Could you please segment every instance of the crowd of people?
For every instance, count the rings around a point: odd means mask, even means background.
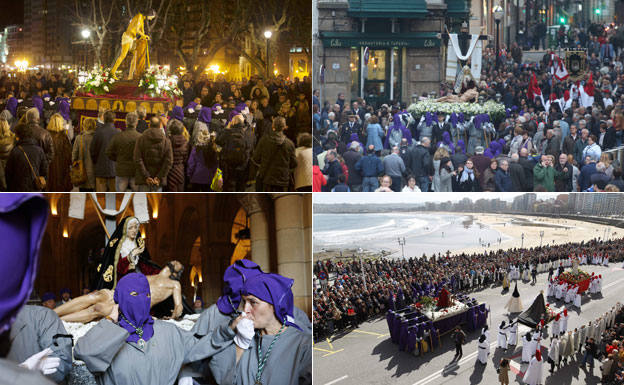
[[[484,48],[480,80],[467,78],[475,93],[471,101],[480,103],[492,100],[504,105],[506,113],[492,118],[477,115],[474,119],[458,114],[428,113],[420,117],[407,112],[408,104],[396,101],[371,106],[366,99],[358,98],[347,103],[345,93],[338,94],[336,101],[319,101],[318,89],[314,91],[313,104],[314,154],[313,191],[475,192],[580,191],[624,191],[621,164],[612,150],[622,145],[624,128],[624,76],[622,27],[615,25],[592,24],[587,26],[572,25],[561,39],[560,47],[586,49],[587,70],[579,82],[564,76],[554,77],[560,62],[547,51],[540,62],[529,62],[523,58],[523,49],[539,45],[544,49],[545,32],[536,34],[537,25],[529,27],[533,37],[526,37],[525,30],[509,50],[503,45],[498,56],[491,44]],[[441,97],[452,95],[453,85],[445,82],[437,93]],[[429,95],[425,92],[420,99],[427,99]]]
[[[451,293],[464,293],[500,285],[508,288],[511,271],[532,271],[534,266],[536,273],[551,273],[572,255],[608,255],[611,262],[623,261],[624,253],[620,250],[624,244],[624,239],[604,241],[593,240],[589,242],[565,244],[539,248],[502,250],[492,251],[486,254],[433,255],[429,257],[424,255],[420,258],[398,259],[381,258],[377,259],[329,259],[316,261],[314,265],[314,273],[319,283],[314,292],[314,309],[313,319],[315,336],[319,338],[330,336],[349,327],[355,327],[361,322],[383,314],[390,308],[400,309],[417,301],[416,290],[421,291],[423,287],[432,287],[445,281]]]
[[[222,76],[213,82],[204,75],[195,80],[187,73],[179,79],[179,87],[182,93],[169,113],[151,117],[141,105],[136,111],[125,114],[125,130],[115,128],[119,113],[100,108],[97,119],[79,119],[79,114],[70,108],[71,98],[80,88],[74,73],[64,71],[59,73],[0,73],[0,191],[40,191],[61,192],[74,190],[89,191],[312,191],[312,138],[310,134],[311,120],[311,85],[309,79],[286,81],[283,76],[267,79],[256,76],[241,81],[227,82]]]

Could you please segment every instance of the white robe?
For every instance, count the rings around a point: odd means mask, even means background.
[[[603,260],[603,264],[604,266],[608,266],[609,264],[609,257],[605,257]]]
[[[508,344],[511,345],[515,346],[517,345],[518,337],[517,333],[518,325],[516,321],[510,329],[509,338]]]
[[[528,363],[531,359],[532,356],[535,351],[535,349],[531,350],[533,346],[533,341],[530,335],[528,340],[527,337],[528,336],[524,336],[522,340],[523,341],[522,354],[522,362],[526,362]]]
[[[555,319],[552,323],[552,335],[557,335],[558,337],[560,330],[560,321],[558,321]]]
[[[507,349],[508,342],[507,329],[509,327],[502,327],[504,328],[499,328],[499,331],[497,339],[498,343],[498,347],[500,347],[504,349]]]
[[[478,343],[478,359],[481,363],[486,364],[487,362],[487,356],[489,355],[490,351],[490,347],[489,343],[486,338],[483,342]]]
[[[575,295],[574,302],[574,306],[577,307],[580,311],[581,307],[581,294],[577,292]]]
[[[569,316],[570,315],[566,316],[562,315],[561,317],[560,326],[560,332],[567,332],[567,327]]]
[[[547,293],[547,297],[552,297],[554,294],[554,284],[551,282],[548,283]]]
[[[523,382],[528,385],[532,385],[543,384],[542,377],[543,379],[542,373],[542,369],[543,361],[538,361],[536,356],[531,359],[531,360],[523,378]]]
[[[548,351],[548,357],[553,360],[556,364],[558,363],[559,355],[559,340],[557,339],[552,339],[552,341]]]
[[[602,289],[602,278],[598,278],[597,286],[596,290],[597,293],[601,293]]]

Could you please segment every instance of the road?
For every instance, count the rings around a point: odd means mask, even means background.
[[[504,306],[513,292],[513,285],[508,293],[501,295],[501,286],[474,293],[472,297],[491,306],[491,353],[485,367],[476,361],[478,332],[469,333],[463,349],[464,355],[458,364],[451,364],[456,351],[449,335],[442,337],[442,346],[420,357],[399,350],[397,345],[391,342],[385,317],[361,324],[359,328],[337,336],[331,340],[315,341],[313,360],[313,383],[321,385],[376,384],[411,385],[499,383],[495,367],[503,356],[511,358],[510,384],[521,383],[522,376],[528,365],[521,363],[521,344],[505,352],[496,348],[496,335],[498,326],[502,320],[507,320],[507,312]],[[584,295],[580,314],[575,307],[569,308],[568,331],[598,317],[613,306],[617,301],[622,301],[622,291],[624,287],[624,270],[621,263],[611,263],[609,267],[581,266],[583,270],[603,275],[602,296],[596,295],[590,298]],[[573,360],[550,376],[549,365],[544,363],[544,385],[567,384],[598,384],[600,380],[600,365],[597,361],[592,372],[582,370]],[[518,287],[523,305],[526,310],[542,289],[546,292],[547,273],[538,275],[536,286],[519,281]],[[545,353],[551,339],[542,340],[542,353]],[[552,306],[563,308],[563,302],[553,302],[555,298],[548,298]],[[526,333],[528,327],[520,324],[519,337]],[[581,360],[583,355],[578,355],[576,359]]]

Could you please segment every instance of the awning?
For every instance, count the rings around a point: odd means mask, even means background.
[[[349,4],[348,15],[352,17],[367,18],[424,18],[428,15],[426,0],[395,0],[391,1],[383,0],[349,0]]]

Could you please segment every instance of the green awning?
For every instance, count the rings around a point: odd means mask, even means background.
[[[349,0],[349,4],[348,15],[352,17],[369,18],[425,18],[428,14],[426,0],[395,0],[391,1],[383,0]]]
[[[350,32],[321,32],[319,36],[325,48],[333,48],[366,47],[372,48],[410,47],[421,48],[435,48],[440,46],[441,40],[436,32],[424,32],[396,34],[381,34]]]
[[[469,0],[446,0],[447,8],[447,16],[453,18],[467,18],[470,13],[470,7]]]

